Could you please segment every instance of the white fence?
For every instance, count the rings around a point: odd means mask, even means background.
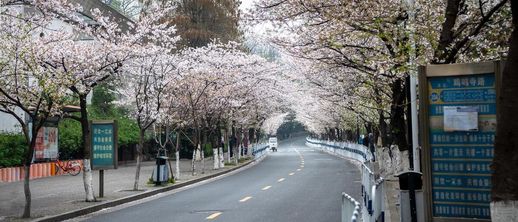
[[[341,221],[344,222],[346,221],[357,222],[358,220],[360,209],[360,203],[358,202],[353,198],[347,194],[346,193],[342,193],[342,204]]]
[[[362,184],[362,196],[363,208],[361,211],[361,219],[365,222],[384,222],[384,210],[385,208],[383,199],[384,195],[383,184],[383,178],[376,179],[376,175],[372,171],[370,167],[372,164],[372,155],[366,146],[360,144],[349,142],[345,142],[325,141],[308,138],[306,138],[306,144],[310,146],[331,154],[355,160],[361,162]],[[347,215],[358,215],[357,208],[352,208],[350,203],[344,202],[342,194],[342,222],[349,221],[356,221],[356,217],[352,216],[350,217]]]
[[[340,156],[354,159],[363,163],[371,161],[373,157],[371,153],[366,146],[359,144],[351,142],[342,142],[328,141],[324,141],[308,138],[306,138],[307,143],[327,152],[336,154]]]

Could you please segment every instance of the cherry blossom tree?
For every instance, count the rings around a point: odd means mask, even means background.
[[[53,42],[46,45],[48,49],[44,63],[55,72],[62,74],[67,81],[69,90],[78,98],[80,106],[80,116],[70,116],[70,118],[77,120],[81,123],[82,133],[84,144],[83,176],[85,187],[86,201],[96,201],[93,193],[92,176],[90,161],[91,146],[88,115],[87,114],[87,96],[95,86],[120,72],[124,62],[131,58],[135,57],[137,46],[150,42],[158,42],[157,39],[167,38],[174,33],[174,28],[160,23],[160,18],[171,9],[154,7],[149,9],[151,13],[147,16],[141,17],[139,21],[135,23],[129,22],[130,30],[122,30],[119,25],[121,21],[114,21],[97,9],[93,9],[90,13],[91,17],[88,21],[83,19],[72,24],[72,32],[84,38],[79,41],[77,37],[67,39],[60,42]],[[78,13],[77,7],[59,15],[72,17]],[[162,42],[162,47],[171,47],[171,42]],[[62,5],[61,1],[55,1],[53,7]],[[54,31],[51,35],[64,35],[64,33]]]
[[[43,46],[51,42],[61,42],[62,37],[50,35],[45,35],[45,28],[49,27],[54,20],[52,16],[46,15],[48,9],[47,5],[36,2],[36,6],[41,6],[33,13],[29,13],[25,10],[33,10],[29,7],[15,4],[0,4],[0,111],[9,114],[17,120],[20,125],[27,144],[25,155],[23,162],[25,205],[22,217],[28,219],[31,215],[30,168],[33,158],[37,135],[47,120],[61,115],[67,82],[64,82],[61,74],[47,68],[43,62],[48,50]]]
[[[135,58],[128,60],[125,64],[122,71],[120,93],[123,97],[121,100],[122,104],[130,110],[130,115],[136,119],[139,130],[139,143],[137,147],[137,161],[135,179],[133,189],[138,190],[139,179],[145,133],[160,117],[166,86],[171,83],[176,73],[176,67],[174,57],[168,54],[170,49],[158,47],[152,45],[139,50],[142,54]]]
[[[357,113],[364,108],[371,107],[378,116],[373,122],[382,132],[386,124],[400,150],[406,150],[408,146],[405,139],[404,108],[405,103],[404,80],[410,70],[416,67],[410,63],[410,55],[416,52],[418,63],[423,64],[435,61],[440,62],[467,62],[498,58],[505,48],[503,43],[509,34],[509,9],[504,1],[446,1],[415,1],[416,20],[411,29],[417,34],[413,36],[416,50],[412,50],[408,22],[410,11],[407,4],[397,1],[387,1],[382,5],[375,1],[329,1],[325,0],[299,1],[260,0],[249,18],[254,22],[266,22],[279,31],[269,39],[296,57],[314,61],[319,72],[310,72],[309,85],[327,91],[326,95],[339,94],[335,97],[347,101],[345,108],[350,112]],[[454,17],[443,20],[445,12]],[[443,26],[443,34],[435,28]]]
[[[258,88],[265,80],[264,76],[276,69],[268,61],[258,56],[251,55],[243,52],[238,44],[233,42],[226,44],[212,43],[205,47],[184,49],[180,54],[179,72],[182,79],[175,85],[175,90],[171,90],[173,100],[182,102],[176,107],[181,107],[181,113],[188,114],[188,120],[184,123],[196,130],[192,139],[194,147],[192,167],[195,174],[195,163],[196,157],[198,152],[202,162],[205,161],[201,146],[211,140],[212,145],[217,147],[222,145],[219,140],[221,128],[225,129],[233,122],[239,125],[239,128],[246,128],[253,119],[258,119],[249,111],[254,110],[253,104],[258,102],[256,95],[260,95]],[[215,155],[214,161],[218,161],[220,155]]]

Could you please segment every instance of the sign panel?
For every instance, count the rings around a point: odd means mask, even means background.
[[[496,127],[496,77],[493,64],[489,64],[492,68],[482,73],[471,73],[469,68],[456,74],[448,74],[430,75],[421,69],[420,86],[427,86],[421,92],[425,101],[421,101],[421,106],[427,112],[422,112],[423,127],[422,132],[427,135],[423,145],[425,158],[423,169],[428,181],[425,187],[430,190],[428,200],[430,217],[438,221],[454,221],[478,219],[490,219],[490,208],[491,174],[490,165],[492,161]],[[435,72],[440,72],[440,66],[434,66]],[[464,68],[471,64],[462,64]]]
[[[478,107],[472,106],[444,106],[443,108],[444,112],[444,116],[443,120],[444,124],[444,132],[465,131],[478,131]]]
[[[48,159],[56,159],[58,152],[58,127],[42,127],[38,132],[35,143],[35,149],[34,158],[36,161]]]
[[[115,121],[91,121],[91,142],[92,148],[91,155],[92,165],[92,169],[116,169],[118,160],[117,153],[117,141],[118,139],[117,134],[117,130]]]

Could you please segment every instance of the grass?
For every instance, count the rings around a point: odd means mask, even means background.
[[[252,159],[251,157],[243,157],[245,158],[240,158],[238,162],[241,163],[243,163]]]

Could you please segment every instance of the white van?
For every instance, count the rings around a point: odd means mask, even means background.
[[[278,144],[277,143],[277,138],[275,137],[270,137],[269,140],[269,145],[272,151],[275,152],[277,151]]]

